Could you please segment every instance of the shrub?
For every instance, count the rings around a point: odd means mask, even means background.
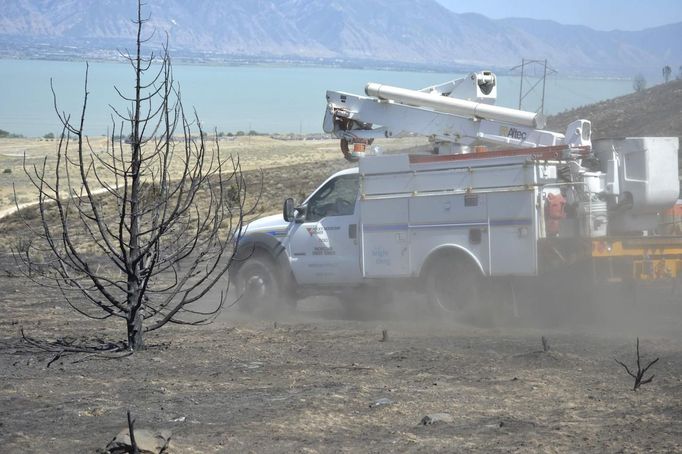
[[[640,92],[647,88],[646,87],[647,83],[646,80],[642,74],[639,74],[634,77],[633,82],[633,88],[636,92]]]

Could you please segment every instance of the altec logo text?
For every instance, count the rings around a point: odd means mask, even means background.
[[[501,135],[522,141],[525,141],[527,137],[527,133],[523,131],[516,128],[501,127]]]

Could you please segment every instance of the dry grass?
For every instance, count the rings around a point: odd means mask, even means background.
[[[300,175],[298,169],[302,167],[317,166],[321,169],[329,169],[328,164],[344,164],[337,140],[279,140],[267,137],[258,136],[254,137],[221,138],[218,143],[222,154],[230,154],[239,158],[243,171],[250,171],[280,167],[290,167],[292,178],[306,181],[306,174]],[[0,213],[14,207],[15,199],[13,185],[16,191],[16,201],[21,204],[33,202],[38,195],[23,170],[24,154],[28,165],[41,165],[43,159],[47,157],[47,172],[54,172],[58,140],[28,139],[21,139],[0,139]],[[416,138],[388,141],[379,145],[388,151],[424,143],[425,139]],[[94,152],[102,152],[106,150],[106,137],[94,137],[89,140]],[[266,181],[267,186],[284,188],[283,182],[278,181]],[[277,199],[283,198],[280,193]],[[289,194],[295,197],[299,194]]]

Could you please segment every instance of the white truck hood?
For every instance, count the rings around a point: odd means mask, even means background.
[[[273,235],[280,234],[286,231],[289,225],[289,223],[285,221],[282,214],[276,214],[254,220],[245,226],[243,232],[245,234],[260,233],[258,232],[267,233]]]

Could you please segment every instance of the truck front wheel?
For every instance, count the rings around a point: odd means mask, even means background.
[[[246,312],[253,312],[256,308],[277,309],[282,307],[293,306],[295,301],[286,287],[273,262],[265,255],[256,253],[242,264],[238,272],[237,288],[238,292],[238,308]]]
[[[428,300],[431,307],[436,313],[447,314],[459,319],[465,318],[474,311],[479,299],[481,280],[480,273],[470,264],[460,258],[444,258],[438,260],[429,267],[426,282],[426,288]]]

